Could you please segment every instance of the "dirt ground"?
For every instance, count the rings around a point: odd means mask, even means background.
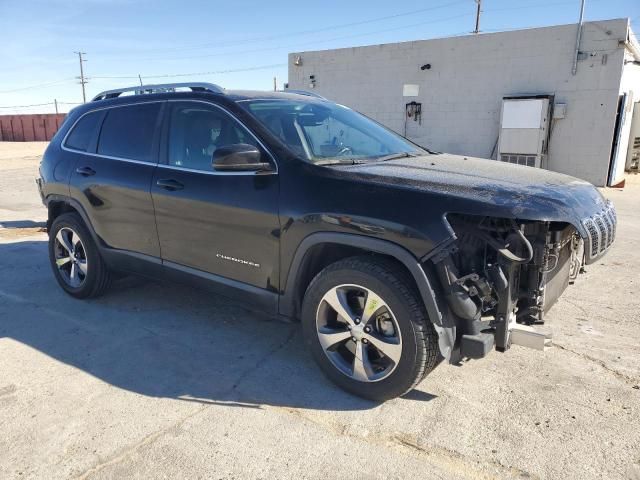
[[[105,297],[87,302],[68,298],[55,283],[47,262],[46,234],[39,231],[46,216],[33,182],[43,144],[0,144],[0,478],[415,478],[424,479],[477,478],[640,479],[640,218],[640,182],[632,178],[625,189],[604,191],[618,207],[618,237],[610,253],[590,268],[567,291],[547,317],[553,332],[553,347],[543,353],[518,347],[458,366],[441,365],[407,397],[377,404],[349,396],[325,380],[304,349],[298,325],[278,322],[247,311],[225,299],[177,285],[131,278],[121,279]]]

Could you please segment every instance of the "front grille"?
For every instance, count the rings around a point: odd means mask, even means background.
[[[594,259],[604,253],[611,245],[615,239],[617,218],[613,204],[609,200],[604,210],[585,219],[582,222],[588,234],[588,247],[586,251],[590,260]]]

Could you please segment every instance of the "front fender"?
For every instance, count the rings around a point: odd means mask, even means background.
[[[453,352],[456,336],[456,326],[447,322],[448,316],[443,315],[429,274],[425,271],[417,258],[400,245],[387,241],[374,238],[351,234],[332,232],[318,232],[308,236],[299,244],[292,261],[283,294],[280,300],[279,308],[282,315],[292,317],[296,315],[296,299],[299,294],[301,271],[306,255],[314,246],[322,244],[332,244],[348,246],[386,255],[395,259],[405,266],[413,278],[426,309],[428,315],[439,337],[439,348],[443,357],[450,361]]]

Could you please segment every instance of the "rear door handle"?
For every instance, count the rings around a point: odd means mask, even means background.
[[[183,184],[175,180],[171,179],[161,179],[156,182],[157,186],[170,191],[180,190],[184,188]]]
[[[95,175],[96,171],[89,167],[84,166],[86,167],[80,167],[76,169],[76,172],[81,175],[86,177]]]

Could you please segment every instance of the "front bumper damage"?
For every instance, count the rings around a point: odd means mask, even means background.
[[[462,358],[482,358],[494,349],[503,352],[516,345],[542,350],[551,345],[551,331],[543,326],[545,315],[582,270],[583,265],[592,263],[606,254],[615,239],[617,218],[613,204],[608,200],[602,210],[582,220],[580,226],[557,222],[503,220],[464,216],[449,220],[457,236],[456,240],[430,259],[438,277],[442,295],[447,302],[448,325],[454,325],[456,342],[450,361],[454,363]]]

